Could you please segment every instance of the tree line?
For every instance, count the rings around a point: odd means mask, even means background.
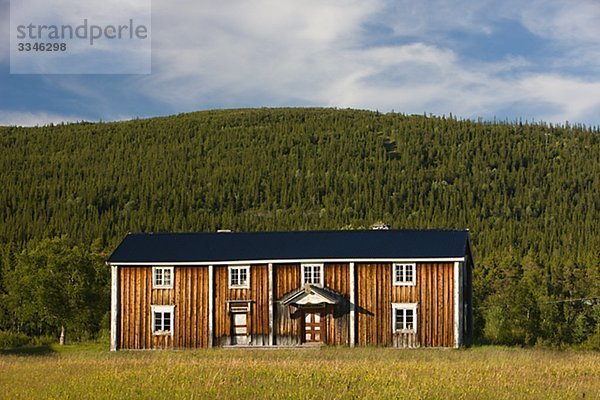
[[[583,125],[461,120],[452,116],[442,117],[334,109],[241,109],[183,114],[169,117],[113,123],[83,123],[30,128],[0,127],[0,330],[18,330],[31,335],[56,334],[67,323],[75,336],[97,335],[108,310],[108,272],[102,262],[128,231],[213,231],[222,228],[244,231],[366,228],[380,220],[396,228],[469,228],[475,261],[474,282],[476,328],[480,340],[511,344],[600,344],[600,144],[598,128]],[[69,304],[64,315],[42,315],[45,301]],[[50,293],[28,293],[24,288]]]

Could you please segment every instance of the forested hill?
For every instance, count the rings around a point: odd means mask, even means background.
[[[380,220],[396,228],[469,228],[476,262],[475,281],[479,326],[491,338],[507,342],[558,341],[577,342],[588,338],[600,324],[600,307],[583,302],[558,302],[567,299],[600,297],[600,134],[598,128],[564,125],[476,122],[445,118],[334,109],[250,109],[200,112],[169,117],[114,123],[85,123],[34,128],[0,127],[0,241],[3,245],[3,268],[8,270],[15,255],[30,242],[63,235],[85,247],[93,242],[109,253],[128,231],[214,231],[220,227],[238,231],[364,228]],[[512,313],[498,311],[496,305],[512,308]],[[581,333],[571,332],[577,318]],[[507,329],[512,336],[498,339]]]

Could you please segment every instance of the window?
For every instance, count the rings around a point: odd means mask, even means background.
[[[238,288],[246,289],[250,288],[250,266],[229,266],[229,288],[232,289],[240,289]]]
[[[416,263],[393,263],[393,282],[394,286],[414,286],[416,281]]]
[[[152,331],[153,335],[173,335],[173,325],[174,305],[152,305]]]
[[[307,283],[316,285],[323,286],[323,264],[302,264],[302,283],[305,284]]]
[[[417,303],[392,303],[392,332],[395,333],[399,332],[404,333],[416,333],[417,329]]]
[[[173,289],[174,272],[174,267],[153,267],[153,289]]]

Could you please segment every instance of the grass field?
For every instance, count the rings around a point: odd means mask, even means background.
[[[0,398],[20,398],[205,398],[224,399],[247,398],[270,399],[293,398],[339,399],[354,398],[436,398],[541,398],[578,398],[600,399],[600,353],[489,347],[477,347],[465,350],[401,350],[374,348],[329,348],[298,350],[232,350],[222,349],[198,351],[144,351],[111,353],[96,345],[41,348],[30,351],[0,353]]]

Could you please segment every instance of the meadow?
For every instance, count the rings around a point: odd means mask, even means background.
[[[0,397],[14,399],[57,398],[175,398],[222,399],[245,398],[274,399],[297,398],[303,399],[398,398],[471,398],[484,399],[540,398],[549,399],[600,398],[600,352],[565,351],[495,347],[476,347],[464,350],[400,350],[377,348],[335,348],[258,350],[224,349],[189,351],[133,351],[110,353],[102,346],[71,345],[60,348],[54,346],[35,350],[0,353]]]

